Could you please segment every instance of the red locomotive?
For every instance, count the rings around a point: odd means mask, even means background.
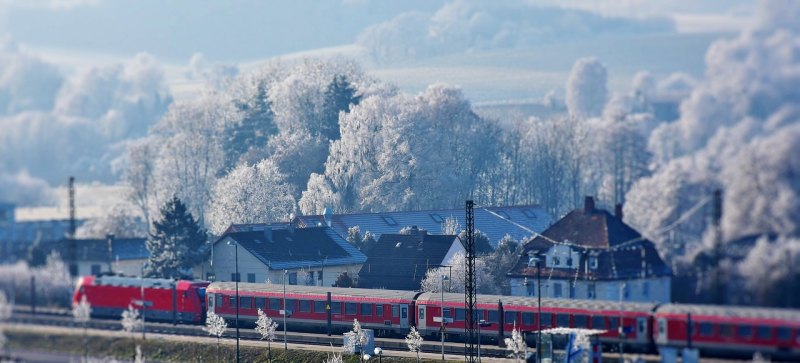
[[[92,316],[119,318],[122,312],[131,305],[139,309],[144,305],[147,320],[166,321],[188,323],[202,323],[205,318],[205,289],[210,283],[179,280],[126,277],[120,276],[102,276],[85,276],[80,279],[73,295],[73,303],[78,303],[85,295],[92,308]]]

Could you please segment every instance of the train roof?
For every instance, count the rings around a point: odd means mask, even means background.
[[[138,277],[113,275],[101,275],[99,276],[89,276],[83,279],[83,283],[92,286],[109,286],[126,287],[128,286],[150,288],[171,288],[174,286],[179,289],[182,289],[194,284],[205,284],[208,282],[198,281],[177,280],[154,278],[146,278],[142,279]]]
[[[334,296],[342,296],[364,298],[371,298],[393,300],[413,300],[419,292],[400,290],[366,289],[311,286],[295,285],[285,285],[287,294],[297,295],[298,294],[319,295],[324,296],[329,292]],[[240,294],[244,292],[277,293],[283,293],[284,284],[261,283],[245,283],[239,282],[239,288]],[[229,291],[235,291],[235,282],[214,282],[209,285],[207,290],[210,294],[220,290]]]
[[[800,324],[800,310],[792,309],[775,308],[753,307],[729,306],[701,305],[673,304],[664,304],[657,308],[656,314],[670,314],[685,315],[690,313],[694,316],[709,316],[729,318],[763,319],[787,321],[792,321]]]
[[[542,298],[542,308],[557,308],[581,310],[602,311],[620,311],[621,307],[623,311],[630,312],[640,312],[651,313],[658,305],[654,303],[644,303],[626,302],[621,304],[615,301],[572,299],[554,299]],[[491,304],[496,305],[498,301],[502,301],[506,309],[514,307],[530,307],[534,308],[538,307],[538,299],[533,297],[492,295],[477,295],[476,300],[477,304]],[[418,302],[429,302],[434,304],[440,302],[442,298],[441,293],[433,293],[427,292],[420,295],[417,299]],[[444,298],[445,302],[456,303],[464,303],[465,297],[463,293],[445,293]]]

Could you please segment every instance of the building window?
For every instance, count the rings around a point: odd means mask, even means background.
[[[536,296],[536,292],[535,287],[536,289],[535,283],[528,283],[527,287],[526,285],[527,295],[530,296]]]
[[[553,287],[554,287],[553,297],[558,298],[562,297],[562,287],[560,283],[554,283]]]
[[[240,282],[240,274],[238,273],[232,273],[231,276],[231,281],[236,282]]]
[[[573,260],[570,256],[569,258],[567,258],[566,262],[567,266],[572,267],[573,265]]]
[[[288,275],[288,281],[290,285],[297,285],[297,272],[290,272]]]
[[[589,267],[594,270],[598,268],[598,260],[597,256],[590,256],[589,259]]]
[[[570,298],[575,298],[576,289],[575,286],[575,282],[568,282],[570,290],[569,295]]]
[[[649,281],[644,281],[643,284],[642,289],[642,293],[644,297],[649,297],[650,290]]]
[[[317,280],[318,280],[320,285],[322,285],[323,278],[323,274],[321,269],[319,272],[318,270],[317,276]]]
[[[595,283],[589,283],[587,286],[587,297],[590,299],[595,299],[596,297],[596,288]]]
[[[629,300],[629,293],[630,289],[629,284],[625,284],[623,287],[623,298],[627,300],[628,298]]]
[[[381,216],[381,217],[386,224],[390,226],[396,226],[397,224],[397,222],[390,216]]]
[[[91,273],[92,275],[96,275],[100,274],[101,270],[101,266],[98,264],[92,264],[91,267]]]
[[[255,273],[248,273],[247,275],[247,279],[249,283],[255,283],[256,281]]]
[[[555,266],[560,266],[560,257],[558,256],[552,256],[551,261],[552,265]]]
[[[214,280],[214,276],[213,273],[209,272],[207,272],[206,275],[206,280],[208,281],[212,281]]]

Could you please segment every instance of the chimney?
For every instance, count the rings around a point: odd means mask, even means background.
[[[584,208],[584,212],[587,213],[591,213],[595,211],[595,204],[594,200],[592,196],[586,196],[585,199]]]
[[[332,217],[333,215],[332,208],[328,207],[326,207],[323,214],[324,219],[327,226],[330,227],[332,226]]]
[[[624,219],[623,218],[623,205],[620,203],[619,203],[615,205],[614,215],[620,220]]]

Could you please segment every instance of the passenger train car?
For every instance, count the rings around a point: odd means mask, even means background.
[[[179,280],[126,277],[122,276],[101,275],[99,276],[85,276],[80,278],[73,296],[73,304],[78,304],[85,295],[91,305],[92,311],[92,316],[118,318],[130,305],[141,310],[141,305],[145,305],[145,319],[150,320],[190,323],[202,323],[205,319],[205,288],[210,283]]]

